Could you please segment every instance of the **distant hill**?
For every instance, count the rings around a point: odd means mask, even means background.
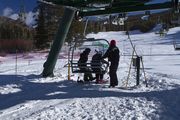
[[[24,23],[19,20],[13,20],[13,19],[2,16],[0,16],[0,29],[2,25],[3,27],[3,24],[6,24],[10,26],[8,27],[14,26],[24,29],[26,29],[28,31],[33,31],[34,29],[28,26]]]
[[[19,20],[14,20],[10,18],[2,16],[0,16],[0,25],[3,23],[7,23],[14,24],[20,26],[27,27],[29,27],[24,24],[26,23],[23,23]]]

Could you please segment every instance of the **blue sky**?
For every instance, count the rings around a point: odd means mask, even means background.
[[[15,12],[19,12],[19,9],[21,4],[21,0],[0,0],[0,15],[4,14],[3,13],[3,10],[8,7],[10,8]],[[35,6],[36,6],[36,1],[38,0],[23,0],[24,2],[26,12],[32,11]]]

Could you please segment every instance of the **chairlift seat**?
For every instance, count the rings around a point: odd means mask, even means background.
[[[175,44],[177,45],[174,45],[175,50],[180,50],[180,44]]]

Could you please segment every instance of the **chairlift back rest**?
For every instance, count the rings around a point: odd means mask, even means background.
[[[105,69],[102,65],[102,63],[97,63],[92,65],[92,63],[90,62],[86,63],[82,63],[82,66],[81,63],[75,62],[71,62],[72,72],[73,73],[100,73],[100,74],[104,73],[102,74],[106,73],[106,67]]]

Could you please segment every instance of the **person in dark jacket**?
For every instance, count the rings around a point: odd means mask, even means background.
[[[118,80],[117,75],[116,73],[118,68],[120,55],[119,54],[119,50],[117,46],[116,47],[116,42],[115,40],[111,40],[110,45],[108,49],[105,54],[104,54],[102,58],[108,58],[108,62],[109,60],[111,64],[110,65],[109,71],[110,79],[110,86],[108,87],[114,87],[118,85]]]
[[[86,48],[80,55],[80,57],[78,61],[78,66],[80,70],[80,71],[84,72],[84,81],[89,81],[93,80],[93,77],[91,73],[90,72],[90,71],[87,66],[88,56],[91,50],[90,48]]]
[[[102,58],[102,52],[97,50],[95,50],[96,52],[93,56],[91,62],[91,68],[95,73],[96,78],[96,82],[97,84],[99,83],[103,83],[107,82],[103,80],[103,77],[105,73],[105,69],[102,68],[102,65],[105,64],[108,66],[110,64],[108,62],[100,58]]]

